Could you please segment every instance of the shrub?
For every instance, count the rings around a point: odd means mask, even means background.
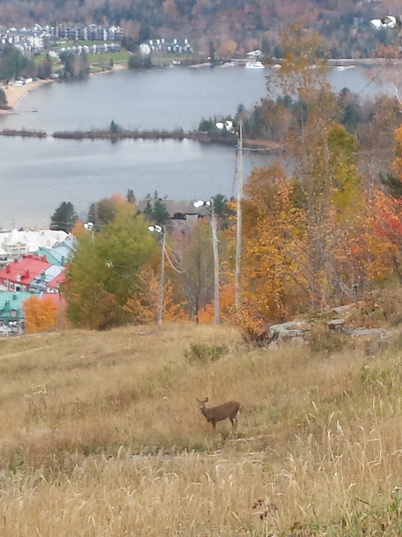
[[[328,328],[322,325],[317,325],[311,329],[309,339],[310,347],[313,352],[324,352],[328,354],[341,351],[345,348],[350,338],[342,332],[328,329]]]
[[[190,344],[190,348],[185,350],[184,353],[185,358],[190,362],[200,361],[204,363],[218,360],[220,358],[228,353],[228,348],[224,345],[217,345],[195,344]]]
[[[266,343],[266,337],[267,331],[263,327],[263,321],[247,309],[243,309],[243,310],[237,321],[237,323],[241,330],[242,338],[245,343],[249,343],[256,346],[264,346]]]

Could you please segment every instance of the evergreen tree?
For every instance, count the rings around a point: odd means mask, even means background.
[[[67,202],[63,201],[55,211],[51,218],[50,229],[57,230],[62,230],[68,233],[70,232],[78,218],[73,205],[71,202]]]
[[[133,189],[128,189],[126,197],[127,201],[131,203],[136,203],[136,198]]]
[[[168,211],[164,203],[160,200],[156,199],[152,206],[149,201],[143,212],[146,219],[159,225],[164,226],[170,222],[170,216]]]
[[[394,174],[388,173],[385,174],[381,172],[379,175],[380,176],[380,180],[383,185],[387,186],[392,197],[399,199],[402,198],[402,181],[396,176]]]
[[[153,207],[153,219],[155,223],[161,226],[163,226],[169,223],[170,219],[170,215],[163,202],[159,200],[156,200]]]
[[[0,88],[0,109],[3,108],[7,108],[8,104],[7,98],[5,92],[3,88]]]
[[[49,79],[52,73],[52,62],[50,57],[48,53],[45,59],[39,63],[37,70],[37,72],[38,78],[43,79]]]
[[[20,77],[23,71],[27,66],[29,62],[27,58],[16,48],[10,45],[6,45],[0,52],[0,80],[5,80],[16,79]]]

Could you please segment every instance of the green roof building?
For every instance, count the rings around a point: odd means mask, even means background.
[[[22,323],[24,318],[23,303],[26,299],[32,296],[32,293],[26,292],[20,292],[0,291],[0,327],[10,326],[16,329],[16,331],[21,331],[22,327]]]

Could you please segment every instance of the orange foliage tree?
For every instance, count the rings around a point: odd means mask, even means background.
[[[394,161],[392,164],[392,171],[396,174],[400,181],[402,181],[402,127],[400,127],[400,128],[396,130],[395,135],[396,144],[395,157]]]
[[[376,274],[380,274],[383,280],[392,274],[396,275],[401,282],[402,280],[402,199],[395,199],[388,197],[381,191],[375,191],[371,205],[370,218],[371,228],[374,232],[371,238],[372,242],[375,238],[378,245],[377,251],[382,252],[378,262],[375,266]]]
[[[45,297],[41,299],[38,295],[34,295],[23,302],[23,306],[25,318],[25,325],[27,333],[37,333],[51,330],[55,324],[57,319],[58,311],[57,307],[51,298]]]
[[[398,271],[401,259],[401,221],[397,213],[398,203],[379,192],[370,200],[358,194],[359,188],[350,187],[354,172],[349,176],[344,165],[335,175],[343,186],[339,190],[332,186],[327,197],[328,205],[325,210],[325,218],[318,218],[315,226],[309,226],[308,209],[304,206],[298,181],[289,179],[278,163],[264,169],[254,170],[245,189],[248,198],[244,201],[243,305],[250,313],[272,322],[291,317],[298,313],[351,301]]]

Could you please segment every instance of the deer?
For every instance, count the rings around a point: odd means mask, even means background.
[[[235,433],[237,426],[237,415],[239,411],[240,405],[237,401],[229,401],[222,404],[214,407],[206,408],[205,404],[209,401],[208,397],[201,401],[196,397],[201,413],[204,415],[208,422],[211,422],[214,430],[217,422],[229,418],[232,424],[232,432]]]

